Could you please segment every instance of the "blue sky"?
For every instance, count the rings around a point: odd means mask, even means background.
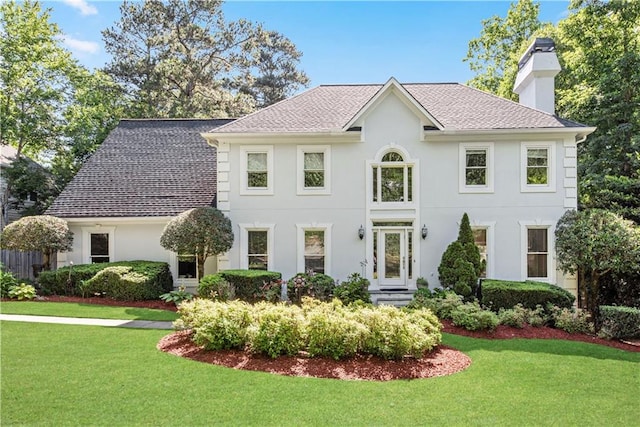
[[[268,29],[279,31],[291,39],[303,53],[300,66],[311,79],[311,87],[323,84],[348,83],[384,83],[392,76],[403,82],[465,82],[473,76],[467,64],[461,60],[466,56],[468,41],[480,34],[482,20],[495,15],[506,16],[510,1],[421,1],[399,2],[367,1],[348,2],[334,1],[231,1],[224,4],[223,9],[228,20],[242,18],[261,23]],[[101,31],[119,20],[120,1],[60,0],[42,2],[43,6],[52,9],[52,21],[58,24],[64,34],[64,43],[81,63],[90,68],[100,68],[109,60],[102,41]],[[566,16],[569,1],[541,1],[541,20],[555,22]]]

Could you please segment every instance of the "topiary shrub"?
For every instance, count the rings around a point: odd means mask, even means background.
[[[471,331],[480,330],[494,330],[499,323],[498,316],[491,311],[482,309],[478,303],[474,302],[475,303],[466,303],[452,310],[451,315],[451,319],[454,325],[459,326]]]
[[[640,309],[622,306],[601,306],[599,311],[601,326],[599,333],[606,338],[633,338],[640,337]]]
[[[121,266],[108,267],[98,272],[95,276],[84,283],[85,289],[89,294],[100,294],[113,299],[125,301],[135,301],[140,300],[157,299],[160,295],[160,289],[154,289],[148,285],[149,281],[147,276],[141,273],[133,272],[131,267]]]
[[[217,273],[216,274],[206,275],[200,280],[197,292],[198,296],[204,298],[208,298],[220,301],[227,301],[235,298],[235,289],[221,274]]]
[[[370,295],[368,291],[370,283],[367,279],[362,277],[357,273],[352,273],[345,282],[338,284],[334,289],[334,296],[342,301],[346,305],[348,305],[358,301],[365,303],[371,303]]]
[[[276,301],[280,301],[280,284],[281,274],[277,272],[258,270],[226,270],[218,273],[233,286],[237,298],[248,302],[252,302],[264,300]]]
[[[301,302],[303,297],[312,297],[324,301],[329,301],[332,297],[335,286],[335,282],[334,279],[327,275],[318,273],[313,274],[299,273],[287,282],[287,295],[289,300],[297,304]]]
[[[545,307],[549,304],[563,308],[571,308],[576,298],[569,292],[557,286],[539,282],[518,282],[494,280],[483,280],[481,291],[481,302],[483,306],[488,307],[497,313],[500,309],[508,309],[520,304],[524,307],[535,310],[538,305]]]

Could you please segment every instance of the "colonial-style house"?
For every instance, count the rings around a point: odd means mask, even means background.
[[[595,129],[554,116],[554,76],[561,70],[550,39],[538,39],[522,58],[514,91],[520,95],[520,104],[456,83],[401,83],[392,78],[384,84],[322,85],[229,123],[198,121],[123,121],[47,213],[67,218],[77,237],[74,249],[65,260],[94,263],[101,256],[113,260],[145,258],[170,261],[178,278],[180,257],[160,249],[159,236],[168,218],[188,208],[213,203],[232,220],[236,239],[230,252],[211,261],[208,269],[251,268],[280,271],[285,279],[301,271],[323,272],[341,281],[355,271],[369,278],[374,301],[408,299],[422,276],[432,287],[439,286],[437,269],[444,249],[456,238],[461,215],[468,213],[487,264],[486,276],[498,279],[547,281],[575,291],[575,279],[557,272],[554,251],[554,226],[565,211],[577,207],[577,145]],[[173,126],[181,131],[158,135]]]

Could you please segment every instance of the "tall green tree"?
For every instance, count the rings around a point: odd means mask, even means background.
[[[227,21],[224,16],[221,1],[191,0],[171,0],[164,2],[157,0],[147,0],[143,2],[124,2],[121,7],[121,20],[103,32],[106,48],[113,60],[105,67],[106,72],[126,86],[136,106],[131,115],[142,117],[219,117],[238,116],[279,100],[308,83],[308,77],[296,68],[301,54],[287,38],[277,32],[264,30],[261,26],[245,20]]]
[[[467,55],[463,60],[469,63],[470,68],[477,74],[467,83],[471,86],[492,93],[507,99],[517,100],[517,96],[512,92],[517,72],[517,65],[523,45],[539,30],[546,25],[539,20],[539,4],[529,0],[518,0],[516,4],[512,2],[506,17],[494,16],[482,21],[482,29],[479,37],[473,39],[469,42]]]

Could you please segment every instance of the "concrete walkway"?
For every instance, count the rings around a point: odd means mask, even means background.
[[[76,325],[98,326],[134,328],[147,329],[173,329],[172,322],[168,321],[129,320],[109,319],[81,318],[56,317],[52,316],[19,315],[7,314],[0,314],[0,321],[14,321],[40,323],[69,324]]]

